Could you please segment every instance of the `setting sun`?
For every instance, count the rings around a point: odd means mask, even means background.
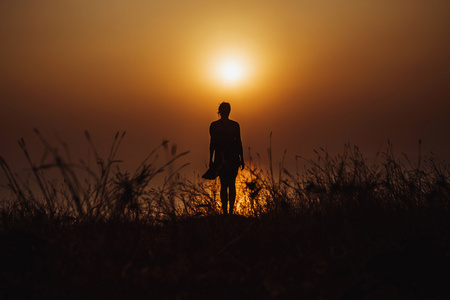
[[[248,71],[249,67],[245,60],[241,57],[235,56],[224,56],[216,60],[213,71],[221,83],[227,85],[236,85],[241,83],[247,79],[248,75]]]
[[[243,66],[238,61],[228,60],[230,61],[225,61],[220,67],[219,71],[222,78],[226,83],[235,83],[240,81],[243,77]]]

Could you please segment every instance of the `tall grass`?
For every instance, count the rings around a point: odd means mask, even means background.
[[[59,148],[50,144],[39,131],[34,130],[44,147],[44,153],[39,163],[32,160],[24,139],[19,140],[19,144],[28,162],[32,176],[31,180],[24,181],[19,175],[13,172],[5,160],[0,156],[0,165],[7,179],[6,187],[12,194],[13,202],[6,203],[2,208],[3,215],[7,212],[23,218],[40,216],[57,221],[67,221],[74,222],[120,220],[120,219],[153,221],[162,215],[174,214],[176,209],[173,200],[173,185],[174,175],[187,164],[182,165],[178,170],[171,170],[170,165],[189,152],[177,153],[174,144],[169,154],[168,141],[164,141],[146,157],[134,172],[122,171],[120,167],[121,160],[116,159],[116,154],[126,132],[116,133],[107,158],[101,158],[90,135],[86,130],[85,135],[90,152],[93,156],[96,166],[91,166],[89,161],[80,160],[75,163],[71,161],[69,149],[66,144],[62,143],[65,155],[62,154]],[[161,188],[151,185],[156,177],[168,168],[169,172]],[[167,161],[158,164],[158,152],[162,149],[167,153]],[[32,188],[34,182],[37,188]]]
[[[410,209],[421,207],[436,207],[448,209],[450,185],[449,186],[450,168],[448,162],[436,160],[432,154],[422,156],[419,142],[419,154],[417,163],[411,162],[407,156],[403,154],[401,159],[397,159],[392,145],[390,142],[386,151],[377,154],[374,163],[369,163],[368,159],[364,157],[357,146],[345,145],[343,153],[332,157],[323,148],[316,152],[316,159],[312,160],[299,157],[296,159],[304,161],[303,172],[298,166],[296,173],[292,175],[288,170],[283,170],[286,177],[282,181],[283,193],[289,195],[289,199],[304,208],[317,209],[325,209],[329,207],[369,206],[375,205],[387,208]]]
[[[22,138],[19,144],[28,162],[36,189],[32,189],[29,181],[25,181],[12,171],[4,159],[0,157],[0,165],[7,178],[6,186],[13,195],[13,201],[3,205],[0,212],[25,218],[41,216],[51,220],[71,222],[121,220],[155,223],[182,218],[220,213],[219,182],[185,177],[179,172],[187,163],[174,171],[174,163],[189,152],[178,153],[175,144],[171,148],[166,140],[148,155],[134,172],[122,171],[116,154],[126,132],[116,133],[107,158],[101,158],[89,133],[85,132],[87,143],[95,161],[94,167],[82,160],[75,163],[71,161],[67,145],[62,143],[65,155],[56,147],[50,144],[39,131],[35,131],[46,150],[39,164],[32,160],[25,142]],[[431,206],[448,211],[450,190],[450,168],[448,163],[437,160],[432,154],[422,155],[420,142],[417,162],[411,162],[405,154],[398,159],[390,142],[385,151],[377,154],[372,163],[365,158],[357,146],[345,145],[342,153],[332,157],[325,149],[315,150],[316,158],[310,159],[297,156],[294,170],[284,167],[284,157],[277,169],[273,166],[271,144],[268,149],[269,168],[265,169],[261,166],[259,153],[255,157],[249,152],[246,169],[240,173],[237,179],[238,196],[236,206],[236,213],[247,216],[257,217],[270,213],[314,213],[339,208],[347,210],[376,207],[384,209],[400,209],[409,210]],[[49,178],[50,171],[59,171],[59,179]],[[161,150],[165,152],[166,162],[159,163]],[[159,185],[155,183],[156,175],[164,178]]]

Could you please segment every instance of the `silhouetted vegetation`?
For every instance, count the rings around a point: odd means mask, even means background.
[[[67,146],[62,143],[63,153],[36,131],[44,146],[44,155],[39,163],[33,162],[23,139],[19,143],[29,163],[31,177],[23,181],[1,157],[0,164],[7,179],[6,186],[13,196],[3,199],[0,209],[0,283],[1,297],[14,299],[29,298],[79,299],[91,298],[190,299],[195,298],[228,299],[283,298],[306,299],[399,299],[448,298],[450,229],[449,203],[450,197],[450,166],[429,154],[421,155],[415,163],[404,156],[397,158],[391,144],[370,163],[355,146],[346,145],[342,154],[332,156],[323,149],[316,151],[316,159],[296,158],[296,168],[285,169],[282,162],[274,169],[270,146],[268,150],[269,168],[262,167],[258,158],[250,156],[245,170],[238,175],[236,216],[220,216],[219,182],[181,176],[182,161],[187,152],[178,154],[176,147],[165,141],[147,157],[134,172],[122,171],[116,153],[125,133],[117,134],[107,159],[100,157],[90,136],[86,131],[86,136],[93,162],[71,161]],[[159,152],[165,152],[166,162],[160,163]]]

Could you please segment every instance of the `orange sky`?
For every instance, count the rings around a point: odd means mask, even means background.
[[[189,172],[202,172],[204,164],[208,159],[208,124],[217,118],[217,106],[224,99],[232,104],[231,118],[240,122],[245,150],[248,146],[265,156],[271,131],[277,154],[287,147],[289,155],[313,156],[312,149],[325,146],[332,150],[341,150],[345,142],[360,145],[364,153],[373,153],[390,138],[399,151],[415,153],[419,139],[423,139],[424,151],[432,151],[442,158],[450,158],[450,4],[449,0],[303,1],[146,1],[142,0],[124,1],[84,0],[78,1],[43,0],[39,1],[0,1],[0,105],[1,119],[0,154],[13,164],[24,166],[16,140],[23,136],[32,146],[36,141],[31,129],[35,126],[50,138],[59,137],[76,151],[86,152],[82,131],[88,128],[99,145],[109,145],[116,131],[127,130],[128,134],[120,152],[121,158],[134,165],[164,138],[175,142],[180,150],[191,150]],[[240,84],[227,86],[217,79],[213,65],[218,58],[231,53],[240,56],[248,66],[248,74]],[[41,149],[33,146],[38,157]]]

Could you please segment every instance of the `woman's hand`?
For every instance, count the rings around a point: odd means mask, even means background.
[[[245,166],[244,161],[245,160],[241,160],[240,162],[240,166],[241,170],[243,170]]]

